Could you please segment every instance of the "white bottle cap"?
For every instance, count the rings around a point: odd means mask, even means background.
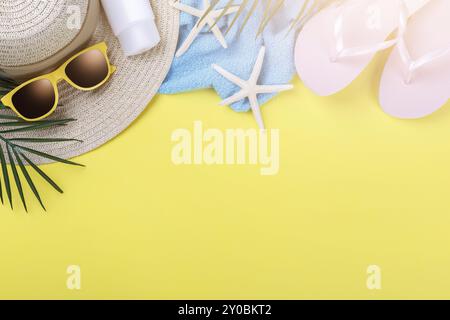
[[[132,56],[140,54],[145,52],[151,49],[157,45],[160,41],[160,36],[154,19],[146,19],[133,24],[129,27],[123,30],[118,36],[121,46],[126,56]]]

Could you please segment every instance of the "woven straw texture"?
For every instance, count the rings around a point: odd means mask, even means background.
[[[50,57],[72,41],[79,32],[76,27],[70,28],[67,27],[70,15],[75,8],[82,24],[86,15],[89,1],[83,0],[9,0],[0,2],[0,66],[10,67],[26,65],[39,62]]]
[[[23,136],[42,137],[74,138],[84,142],[40,145],[39,150],[63,158],[72,158],[90,151],[102,145],[117,135],[129,126],[147,106],[158,90],[169,70],[177,45],[179,24],[177,11],[171,7],[168,0],[151,0],[152,5],[162,40],[158,46],[145,54],[128,58],[123,55],[119,42],[113,34],[104,14],[102,13],[98,26],[91,42],[93,44],[104,41],[108,44],[111,63],[117,67],[117,71],[106,85],[92,92],[80,92],[65,83],[59,83],[60,105],[51,119],[73,118],[78,120],[66,126],[28,133]],[[45,52],[49,43],[58,43],[61,49],[74,35],[66,28],[61,28],[68,33],[60,35],[61,41],[54,41],[54,29],[45,27],[53,24],[64,11],[60,11],[59,15],[49,11],[47,16],[50,21],[36,18],[46,9],[34,3],[41,2],[51,2],[55,4],[62,1],[67,5],[74,2],[87,3],[87,1],[59,0],[14,0],[2,1],[0,7],[1,17],[1,29],[0,40],[6,38],[10,39],[23,37],[22,41],[28,42],[23,47]],[[7,61],[12,64],[32,63],[25,58],[29,49],[20,49],[20,57],[10,53],[0,54],[0,61]],[[23,22],[15,21],[6,26],[4,14],[8,13],[18,17],[24,17]],[[43,46],[38,46],[34,39],[36,35],[29,34],[36,31],[42,41]],[[45,159],[32,157],[38,164],[47,163]],[[45,53],[38,53],[30,60],[35,60],[37,56],[45,57]],[[27,18],[29,15],[35,19],[35,25],[31,25],[33,21]],[[50,45],[50,52],[59,49]],[[17,29],[15,33],[9,29],[13,27]],[[22,28],[23,24],[27,24],[27,28]],[[61,22],[55,22],[57,26]]]

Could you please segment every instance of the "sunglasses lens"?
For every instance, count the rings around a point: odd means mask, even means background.
[[[102,52],[98,50],[91,50],[79,56],[72,61],[68,64],[65,71],[68,78],[74,83],[80,87],[88,89],[96,86],[102,82],[108,77],[109,73],[109,67],[106,58]]]
[[[31,83],[22,88],[13,95],[12,100],[14,106],[18,113],[19,113],[26,118],[31,119],[36,119],[46,115],[51,111],[55,104],[55,90],[51,82],[45,78]]]

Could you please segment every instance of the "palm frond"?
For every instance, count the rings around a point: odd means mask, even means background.
[[[23,137],[23,133],[33,132],[42,130],[53,127],[64,126],[76,120],[74,119],[52,120],[46,120],[34,122],[27,122],[14,115],[2,113],[0,115],[0,163],[1,167],[0,192],[0,199],[3,205],[7,196],[11,209],[13,209],[13,197],[12,184],[15,184],[16,188],[25,211],[28,211],[24,188],[27,185],[43,209],[46,210],[40,194],[35,183],[26,166],[29,165],[38,175],[58,192],[63,194],[63,191],[37,164],[33,162],[27,154],[65,164],[76,166],[83,166],[83,165],[51,155],[47,153],[37,150],[34,146],[41,144],[73,142],[83,142],[77,139],[61,138],[45,138]],[[0,77],[0,97],[18,85],[11,80]],[[6,108],[0,104],[0,109]],[[6,196],[2,192],[5,191]]]
[[[33,181],[25,167],[16,149],[13,149],[13,153],[20,168],[22,173],[26,180],[29,186],[36,198],[39,202],[42,208],[46,211],[46,209],[43,203],[39,193],[34,184]]]
[[[12,149],[10,145],[7,145],[6,147],[8,158],[10,163],[11,171],[12,171],[16,186],[20,196],[22,203],[24,207],[25,211],[28,211],[24,194],[20,177],[19,176],[15,163],[15,159],[12,155],[11,149]]]
[[[0,76],[0,91],[8,91],[8,92],[13,89],[17,86],[17,82],[11,79],[7,78],[3,76]]]
[[[37,125],[23,121],[13,116],[0,115],[4,120],[8,119],[22,130],[0,130],[0,140],[4,146],[0,145],[0,157],[1,171],[6,192],[11,208],[13,208],[13,197],[11,185],[11,181],[14,181],[23,206],[26,211],[28,210],[21,178],[19,174],[19,169],[25,179],[26,183],[44,210],[45,208],[42,199],[34,182],[26,167],[25,163],[27,164],[58,192],[63,193],[62,189],[29,158],[26,154],[30,154],[64,164],[76,166],[84,166],[81,164],[63,159],[38,150],[28,145],[47,143],[78,142],[81,140],[61,138],[43,138],[9,137],[11,133],[35,131],[54,126],[61,126],[73,121],[73,119],[61,120],[53,120],[43,121]],[[11,127],[7,121],[5,125],[0,125],[0,127]],[[10,170],[8,170],[7,159],[8,159]],[[4,203],[3,198],[3,194],[1,194],[2,203]]]
[[[27,157],[22,153],[19,151],[20,156],[39,174],[43,179],[47,182],[57,191],[62,194],[65,192],[52,180],[52,179]]]

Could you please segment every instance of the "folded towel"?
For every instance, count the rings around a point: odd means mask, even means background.
[[[262,3],[257,8],[240,35],[238,32],[247,14],[241,16],[226,36],[228,49],[224,49],[214,35],[209,30],[209,26],[205,27],[185,54],[175,59],[166,79],[160,89],[160,93],[167,94],[177,93],[212,87],[224,99],[234,94],[240,89],[225,79],[212,68],[211,64],[217,64],[244,80],[249,78],[261,46],[266,46],[266,54],[262,73],[259,80],[259,84],[284,84],[289,82],[295,73],[294,54],[295,32],[288,32],[295,15],[305,0],[286,0],[286,4],[266,28],[261,37],[256,37],[259,26],[264,13]],[[180,34],[179,45],[181,45],[199,19],[183,12],[180,17]],[[224,35],[235,14],[231,14],[221,19],[218,25]],[[244,100],[230,106],[236,111],[243,112],[250,110],[248,101]],[[203,10],[203,0],[181,0],[181,3]],[[259,96],[260,105],[267,102],[273,95],[263,94]],[[228,1],[222,0],[216,8],[223,8]],[[236,5],[241,2],[235,1]]]

